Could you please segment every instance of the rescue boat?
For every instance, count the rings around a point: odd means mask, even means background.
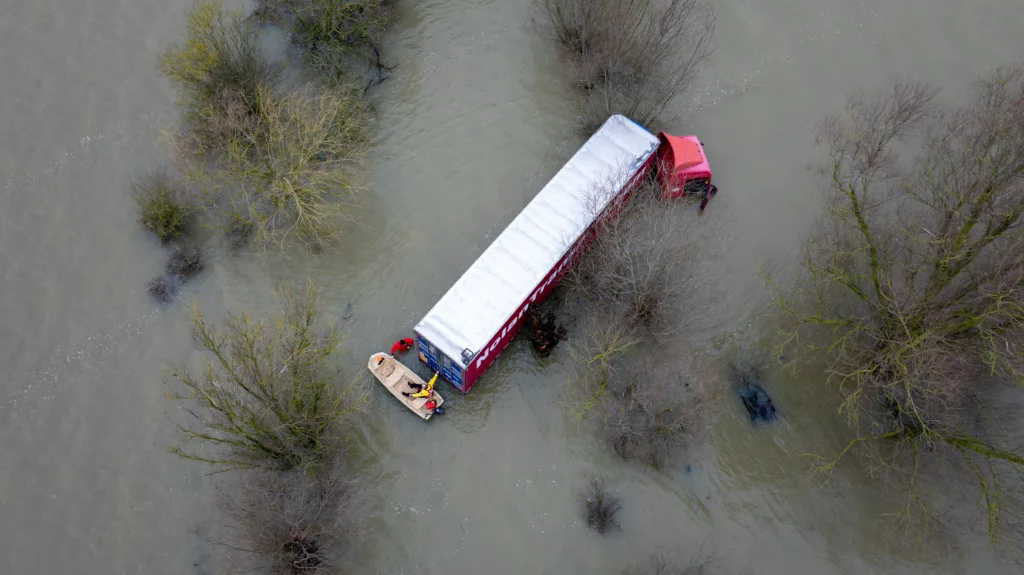
[[[444,399],[435,389],[431,398],[413,398],[405,396],[402,392],[412,393],[419,390],[408,385],[412,383],[426,386],[426,382],[410,369],[391,355],[382,352],[374,354],[369,358],[368,367],[378,381],[398,400],[417,415],[425,420],[431,419],[437,409],[443,405]],[[427,409],[427,402],[432,400],[435,404],[433,409]]]

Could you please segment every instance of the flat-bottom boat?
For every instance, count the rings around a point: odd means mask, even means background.
[[[428,420],[434,415],[434,410],[427,409],[426,405],[430,400],[435,403],[434,409],[441,407],[445,401],[435,389],[431,398],[414,398],[405,396],[401,392],[413,393],[419,390],[410,386],[410,382],[420,385],[426,385],[425,381],[410,369],[392,356],[386,353],[380,352],[372,355],[368,362],[368,368],[385,388],[402,403],[424,420]]]

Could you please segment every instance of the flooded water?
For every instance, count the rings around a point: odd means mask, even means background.
[[[199,467],[166,454],[175,415],[161,382],[164,363],[194,360],[183,301],[163,310],[148,302],[143,286],[162,266],[163,249],[138,229],[129,193],[132,174],[161,162],[160,130],[175,121],[173,88],[154,71],[159,53],[181,35],[190,1],[2,0],[0,14],[0,368],[0,574],[211,573],[207,482]],[[707,445],[684,456],[676,470],[657,473],[619,462],[582,427],[567,420],[558,396],[570,366],[562,353],[542,366],[518,339],[467,397],[453,397],[448,415],[424,426],[376,388],[369,417],[378,461],[366,470],[373,528],[353,559],[355,573],[615,573],[657,551],[688,559],[700,549],[715,551],[721,568],[767,574],[1012,573],[980,540],[960,536],[940,545],[897,546],[880,514],[890,509],[879,488],[848,467],[825,489],[809,472],[805,453],[836,446],[844,437],[818,371],[768,375],[783,420],[774,428],[753,429],[737,403],[726,398]],[[529,0],[399,1],[384,56],[398,68],[372,95],[380,118],[374,134],[372,189],[343,247],[317,257],[221,256],[184,292],[214,318],[236,309],[270,310],[274,285],[313,276],[326,286],[327,305],[338,314],[351,302],[350,347],[355,364],[411,330],[412,326],[580,144],[572,132],[572,102],[553,47],[537,37],[529,22]],[[913,77],[943,85],[948,99],[961,98],[976,75],[1024,55],[1024,13],[1018,0],[905,0],[901,2],[826,0],[719,0],[719,47],[708,73],[677,107],[681,118],[668,132],[701,134],[712,163],[733,233],[721,267],[732,311],[727,334],[737,348],[759,354],[766,338],[747,326],[765,301],[754,271],[760,263],[792,256],[816,208],[816,173],[822,159],[811,140],[815,122],[840,108],[849,90],[886,88],[898,79]],[[623,497],[622,531],[602,540],[581,525],[574,493],[596,474]]]

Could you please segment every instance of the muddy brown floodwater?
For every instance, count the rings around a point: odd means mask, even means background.
[[[172,88],[154,71],[159,53],[182,34],[189,0],[1,0],[0,5],[0,429],[0,574],[214,573],[209,548],[200,537],[211,528],[207,483],[200,468],[166,453],[176,415],[161,383],[162,363],[195,360],[183,301],[162,310],[148,302],[143,286],[162,266],[162,248],[138,229],[128,190],[133,173],[160,162],[159,129],[176,121]],[[773,428],[753,429],[738,402],[726,400],[706,446],[683,456],[676,471],[655,473],[617,461],[587,431],[568,421],[557,397],[570,365],[558,351],[543,366],[518,339],[467,397],[454,397],[448,414],[425,427],[377,389],[369,418],[377,461],[366,469],[373,528],[353,559],[355,573],[458,574],[568,573],[611,574],[659,549],[686,558],[702,547],[714,550],[722,567],[764,574],[1013,573],[982,541],[966,536],[939,551],[924,545],[898,548],[880,515],[886,508],[879,489],[849,467],[826,490],[809,474],[805,452],[837,445],[845,437],[815,370],[767,377],[783,418]],[[380,115],[374,136],[373,188],[343,248],[316,257],[222,256],[184,293],[214,318],[234,309],[269,310],[274,285],[313,275],[327,286],[327,304],[339,315],[351,302],[350,345],[356,363],[407,332],[575,149],[571,102],[553,49],[530,29],[528,0],[401,0],[384,50],[396,73],[372,94]],[[962,98],[975,76],[1024,56],[1024,11],[1019,0],[759,0],[720,0],[719,47],[708,73],[675,108],[681,115],[668,131],[702,135],[721,191],[712,209],[728,210],[732,242],[720,264],[730,303],[722,334],[742,353],[763,355],[765,336],[749,326],[765,297],[753,272],[765,260],[790,258],[818,205],[814,189],[822,155],[811,145],[814,123],[840,108],[849,90],[886,88],[899,78],[913,77],[943,85],[948,99]],[[622,532],[601,540],[582,526],[573,494],[596,474],[623,497]]]

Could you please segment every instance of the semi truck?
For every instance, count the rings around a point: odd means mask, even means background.
[[[625,200],[646,177],[657,177],[663,200],[696,195],[702,211],[716,190],[702,142],[695,136],[673,136],[662,132],[656,136],[640,125],[623,115],[613,115],[593,134],[415,326],[418,358],[461,392],[466,394],[518,332],[530,307],[542,302],[581,253],[596,230],[601,216]]]

